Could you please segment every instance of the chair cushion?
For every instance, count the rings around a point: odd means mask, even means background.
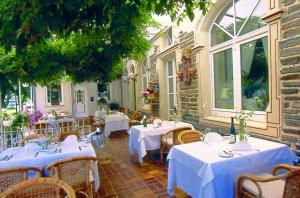
[[[265,198],[282,198],[283,196],[285,184],[285,181],[283,180],[274,180],[276,181],[261,183],[262,182],[258,182],[262,190],[262,197]],[[252,194],[256,196],[260,195],[259,194],[259,192],[256,186],[253,182],[249,180],[245,180],[243,183],[243,188]],[[268,173],[264,173],[256,175],[257,177],[266,178],[273,177],[273,175]]]
[[[162,142],[168,145],[173,145],[173,137],[169,137],[165,138],[162,138]]]

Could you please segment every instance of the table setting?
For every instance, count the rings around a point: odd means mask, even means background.
[[[0,153],[0,168],[5,168],[21,166],[31,166],[40,168],[44,170],[44,174],[48,177],[48,172],[44,169],[48,165],[56,161],[72,157],[79,156],[88,156],[97,157],[93,147],[87,138],[82,138],[78,141],[76,135],[70,135],[62,142],[58,142],[56,143],[45,137],[42,137],[28,141],[24,146],[20,147],[14,147],[6,149]],[[98,189],[100,185],[99,172],[98,174],[97,161],[93,165],[93,176],[95,180],[95,189]],[[28,177],[34,177],[31,172]]]
[[[183,122],[167,121],[157,121],[156,123],[152,124],[147,124],[147,126],[140,125],[132,126],[129,131],[129,150],[132,154],[136,152],[138,153],[140,163],[143,163],[143,157],[147,154],[146,150],[155,150],[160,148],[160,136],[174,129],[184,127],[189,127],[193,129],[194,131],[194,128],[192,124]]]
[[[257,174],[262,172],[266,172],[270,173],[272,167],[280,163],[292,164],[297,158],[287,145],[257,138],[252,137],[248,137],[246,141],[239,141],[235,143],[232,143],[229,136],[221,137],[223,139],[216,138],[215,141],[211,141],[210,133],[204,136],[210,136],[209,138],[204,137],[203,141],[180,145],[173,146],[167,157],[169,161],[168,178],[168,194],[172,195],[174,186],[177,186],[181,188],[187,193],[193,197],[234,197],[234,190],[235,182],[238,176],[244,173]]]

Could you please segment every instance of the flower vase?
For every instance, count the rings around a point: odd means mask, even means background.
[[[244,142],[247,141],[246,136],[246,134],[244,130],[240,130],[239,133],[239,138],[240,142]]]

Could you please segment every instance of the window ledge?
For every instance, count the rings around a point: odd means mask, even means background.
[[[210,121],[221,122],[230,124],[231,123],[231,119],[228,117],[211,116],[207,116],[209,117],[204,117],[204,119]],[[263,129],[267,129],[267,124],[263,122],[253,121],[247,121],[247,127],[254,128]],[[237,124],[237,121],[235,121],[235,124]]]

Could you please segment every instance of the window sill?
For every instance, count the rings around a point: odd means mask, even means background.
[[[55,105],[51,105],[47,104],[46,107],[63,107],[65,105],[63,104]]]
[[[204,120],[219,122],[227,123],[229,124],[231,123],[231,119],[226,117],[210,116],[206,117],[204,117]],[[254,128],[263,129],[267,129],[267,124],[263,122],[253,121],[247,121],[247,127]],[[235,123],[236,124],[237,124],[236,120]]]

